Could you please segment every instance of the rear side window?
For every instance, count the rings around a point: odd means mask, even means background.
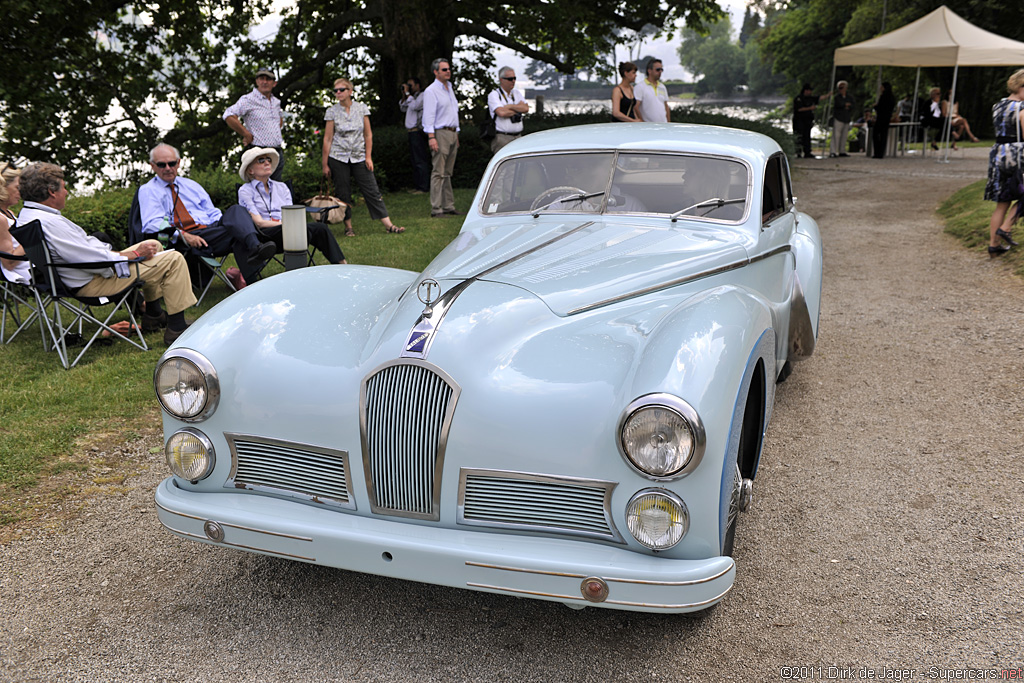
[[[775,155],[768,160],[765,171],[762,195],[762,220],[765,224],[777,216],[786,211],[788,200],[788,179],[782,155]]]

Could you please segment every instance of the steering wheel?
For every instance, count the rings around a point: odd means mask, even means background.
[[[533,211],[550,203],[560,198],[565,198],[577,195],[588,194],[581,189],[571,186],[556,186],[543,191],[532,203],[529,210]],[[600,204],[596,204],[589,200],[576,200],[575,204],[579,205],[582,210],[595,211],[599,209]]]

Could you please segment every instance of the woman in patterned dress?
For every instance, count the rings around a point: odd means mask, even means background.
[[[990,220],[990,239],[988,250],[990,257],[1000,256],[1016,244],[1008,228],[1016,218],[1007,216],[1012,201],[1018,201],[1018,215],[1022,195],[1020,170],[1014,174],[1005,174],[1000,171],[1000,161],[1006,154],[1024,154],[1024,143],[1017,140],[1024,140],[1020,127],[1024,122],[1024,69],[1020,69],[1008,78],[1007,87],[1010,95],[993,105],[993,121],[996,134],[996,142],[990,153],[988,178],[983,199],[997,202]],[[1005,219],[1007,224],[1005,230],[1003,224]]]
[[[403,233],[405,228],[394,225],[389,217],[373,172],[372,149],[372,131],[369,119],[369,111],[365,104],[352,101],[353,85],[348,79],[340,78],[335,80],[333,89],[337,102],[326,110],[322,162],[323,176],[333,179],[336,197],[351,205],[351,180],[355,179],[366,202],[371,218],[381,221],[388,233]],[[345,218],[346,236],[354,236],[351,218]]]

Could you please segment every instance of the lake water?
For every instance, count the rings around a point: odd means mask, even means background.
[[[723,115],[744,120],[765,122],[785,130],[791,130],[791,119],[781,114],[785,101],[739,103],[728,101],[677,100],[668,102],[672,110],[691,110]],[[610,100],[562,100],[546,98],[544,102],[545,112],[578,113],[602,111],[610,114]],[[535,102],[530,102],[532,110],[536,106]]]

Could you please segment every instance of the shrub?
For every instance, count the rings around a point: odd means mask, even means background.
[[[90,196],[69,196],[62,214],[80,226],[88,233],[102,231],[108,234],[112,240],[115,249],[120,250],[125,247],[128,217],[132,199],[135,191],[135,187],[127,187],[98,192]]]

